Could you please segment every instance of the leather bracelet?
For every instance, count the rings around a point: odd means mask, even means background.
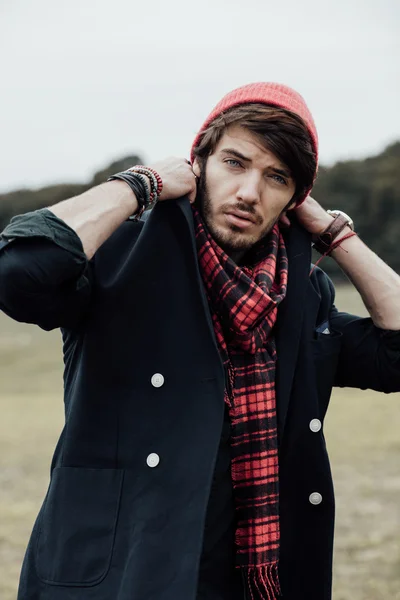
[[[312,275],[314,271],[325,256],[330,255],[336,248],[340,248],[342,243],[346,240],[351,238],[357,236],[357,232],[351,231],[350,232],[335,242],[335,240],[331,245],[326,253],[322,255],[314,265],[311,271],[310,272],[310,276]]]
[[[334,241],[337,237],[345,228],[349,224],[348,219],[341,214],[337,214],[334,218],[330,224],[323,232],[313,239],[313,246],[320,254],[324,255],[328,254],[331,246]]]
[[[148,188],[147,181],[144,175],[127,170],[116,174],[108,178],[107,181],[117,180],[121,180],[128,184],[135,195],[140,210],[129,217],[129,220],[139,220],[144,211],[152,204],[150,196],[150,192]]]

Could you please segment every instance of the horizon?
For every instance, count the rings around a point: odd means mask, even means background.
[[[146,162],[154,162],[171,155],[186,157],[198,129],[217,102],[230,90],[253,81],[277,81],[293,87],[304,97],[314,117],[319,135],[321,165],[329,167],[339,161],[360,160],[377,154],[400,138],[398,61],[400,57],[400,4],[389,0],[372,0],[367,5],[361,0],[337,0],[322,7],[319,0],[289,1],[282,5],[271,5],[260,0],[248,0],[245,11],[241,0],[205,0],[200,7],[180,0],[148,0],[145,11],[131,0],[115,0],[112,7],[104,0],[73,0],[63,5],[46,0],[28,4],[22,0],[4,1],[0,7],[0,52],[3,59],[0,163],[2,167],[0,193],[15,189],[38,188],[58,182],[87,181],[92,173],[116,159],[135,152]],[[134,15],[134,29],[129,15]],[[122,14],[128,18],[114,18]]]
[[[91,175],[88,179],[84,180],[70,179],[72,180],[57,180],[45,182],[41,185],[29,187],[23,187],[10,189],[3,191],[0,186],[0,196],[10,194],[16,192],[28,190],[33,192],[50,187],[66,185],[84,185],[90,182],[96,174],[104,169],[107,169],[112,163],[121,161],[129,157],[135,155],[142,158],[139,152],[129,152],[128,154],[118,157],[111,158],[108,163],[101,165],[94,169]],[[340,159],[331,164],[328,164],[319,162],[318,169],[330,169],[334,167],[338,164],[349,162],[361,162],[367,159],[375,158],[381,155],[393,146],[400,144],[400,138],[386,145],[379,151],[373,154],[369,154],[365,156],[352,158],[352,156],[343,160]],[[144,164],[152,165],[151,161]]]

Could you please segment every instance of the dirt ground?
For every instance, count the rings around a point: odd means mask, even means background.
[[[331,458],[337,498],[337,509],[333,600],[400,600],[400,394],[386,395],[345,389],[334,391],[325,426],[328,447]],[[61,370],[61,345],[58,332],[44,333],[37,328],[15,323],[0,313],[0,588],[0,600],[15,600],[18,577],[28,537],[48,484],[51,456],[63,422]],[[351,288],[340,288],[338,292],[338,308],[357,314],[365,314],[358,296]]]

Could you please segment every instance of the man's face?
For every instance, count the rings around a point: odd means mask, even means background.
[[[278,160],[276,156],[266,149],[256,135],[238,125],[231,125],[226,129],[213,154],[208,157],[205,173],[201,174],[201,181],[198,198],[202,215],[211,234],[219,246],[229,254],[248,250],[270,231],[283,212],[288,209],[296,187],[287,167]],[[196,175],[200,176],[200,165],[195,161],[193,168]]]

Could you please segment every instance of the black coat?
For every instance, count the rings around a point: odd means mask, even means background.
[[[205,515],[223,420],[225,375],[216,344],[209,311],[198,267],[191,210],[187,200],[159,203],[145,224],[126,221],[99,250],[89,265],[63,249],[56,254],[53,240],[35,250],[36,231],[21,233],[17,226],[6,232],[0,253],[0,306],[15,319],[37,323],[46,329],[62,326],[65,358],[65,402],[66,422],[53,459],[51,484],[32,534],[21,576],[19,600],[195,600]],[[280,445],[280,509],[281,531],[280,576],[284,600],[330,600],[335,500],[323,429],[313,433],[309,424],[314,418],[323,422],[333,385],[367,388],[388,392],[400,390],[400,335],[375,328],[371,321],[335,311],[334,290],[329,278],[318,268],[310,278],[310,236],[295,223],[285,235],[289,260],[289,282],[287,296],[280,308],[276,330],[277,353],[277,398]],[[159,388],[150,383],[154,374],[163,374],[164,382]],[[157,468],[148,467],[149,456],[156,453],[160,459]],[[47,271],[49,280],[38,285],[37,273]],[[312,504],[309,496],[317,491],[322,497],[320,504]]]

